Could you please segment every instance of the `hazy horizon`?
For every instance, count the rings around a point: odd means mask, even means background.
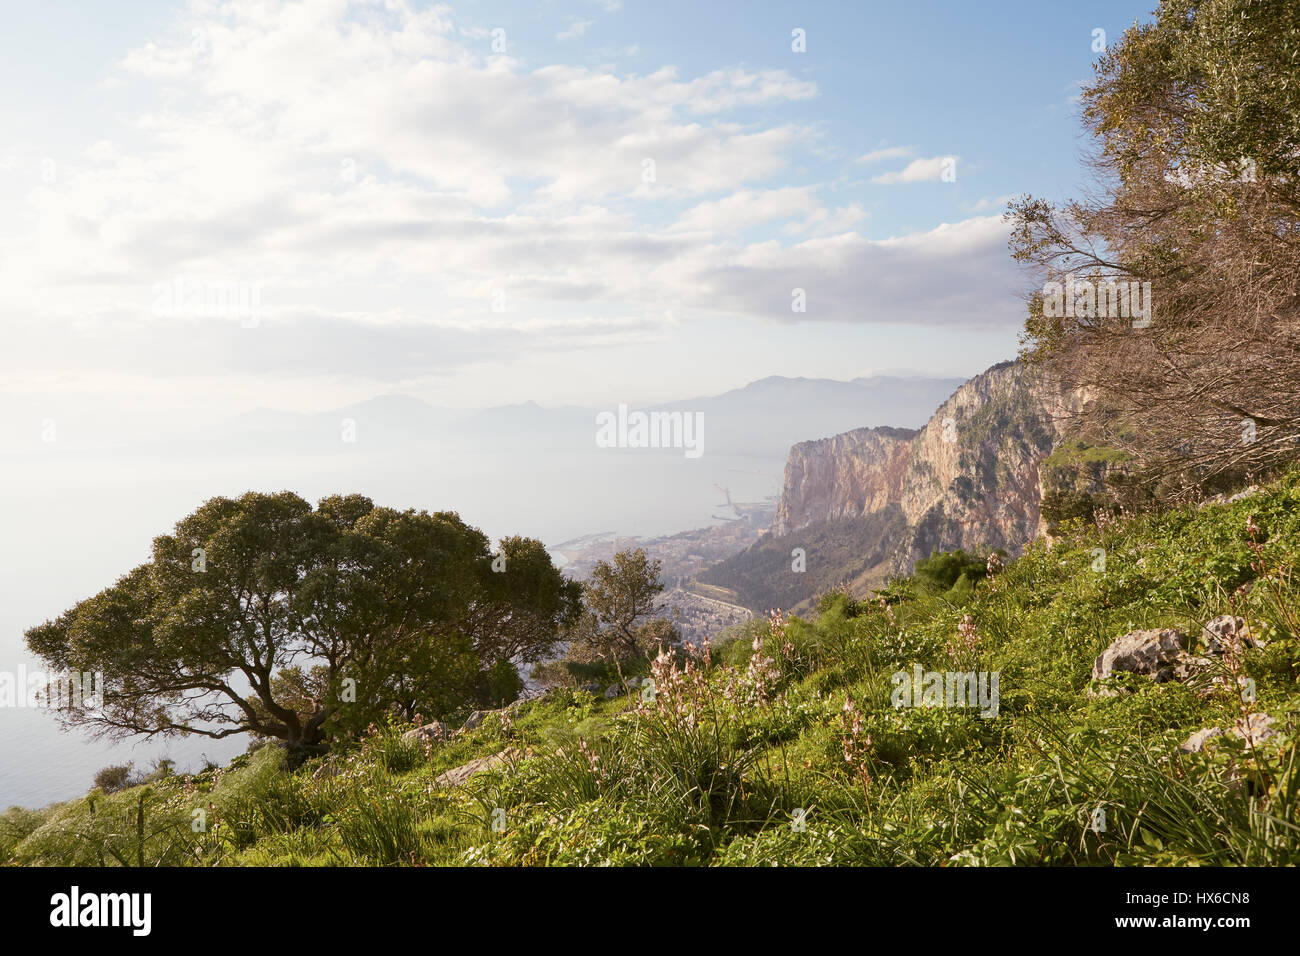
[[[26,506],[8,516],[9,548],[0,557],[5,602],[0,609],[0,672],[40,669],[23,645],[22,632],[107,587],[137,564],[148,561],[150,541],[210,497],[291,490],[313,502],[329,494],[359,492],[388,507],[455,511],[494,540],[514,533],[537,538],[549,547],[590,534],[611,531],[623,536],[650,537],[714,525],[721,486],[738,502],[761,501],[779,491],[788,445],[867,425],[920,425],[960,382],[957,378],[879,377],[856,382],[769,376],[742,388],[643,408],[686,408],[703,416],[705,455],[693,460],[676,448],[598,448],[593,408],[528,404],[457,410],[453,415],[410,396],[390,395],[320,413],[252,410],[172,432],[182,422],[151,415],[143,431],[99,408],[105,427],[62,414],[53,420],[53,440],[43,442],[40,430],[7,437],[6,497]],[[52,714],[5,708],[0,761],[40,768],[0,780],[0,805],[42,803],[83,793],[97,768],[116,762],[146,763],[165,755],[189,767],[202,755],[221,760],[243,751],[246,741],[195,739],[130,743],[113,747],[60,731]],[[346,420],[355,431],[348,442],[339,427]]]

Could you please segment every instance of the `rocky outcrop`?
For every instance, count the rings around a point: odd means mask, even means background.
[[[403,740],[421,745],[444,742],[451,739],[454,733],[449,726],[440,721],[436,720],[401,734]]]
[[[1160,683],[1181,678],[1189,660],[1183,648],[1184,637],[1177,629],[1168,629],[1132,631],[1117,638],[1095,659],[1091,674],[1093,681],[1102,682],[1120,672],[1140,674]],[[1104,688],[1098,693],[1102,696],[1113,696],[1114,690]]]
[[[478,728],[489,715],[496,712],[491,710],[475,710],[469,715],[458,733],[461,733]]]
[[[1264,646],[1265,642],[1255,636],[1243,618],[1229,615],[1220,615],[1203,626],[1201,639],[1210,654],[1221,655],[1244,648],[1255,648]]]
[[[830,438],[794,446],[787,462],[784,485],[772,531],[778,537],[815,523],[869,515],[896,505],[910,527],[891,559],[894,572],[908,573],[915,561],[936,549],[992,550],[999,547],[1017,555],[1039,530],[1040,464],[1066,432],[1086,398],[1082,393],[1045,387],[1019,362],[999,364],[961,385],[918,432],[885,428],[860,429]]]
[[[472,760],[467,763],[447,771],[435,778],[434,783],[439,786],[459,786],[463,784],[471,777],[480,772],[496,769],[506,764],[519,759],[523,756],[518,750],[511,748],[496,754]]]
[[[1264,642],[1253,635],[1243,618],[1221,614],[1202,626],[1199,643],[1209,656],[1197,656],[1189,652],[1194,642],[1177,629],[1137,630],[1118,637],[1095,659],[1091,674],[1093,683],[1089,690],[1091,696],[1114,696],[1118,691],[1103,682],[1119,673],[1131,673],[1145,676],[1158,683],[1174,680],[1193,683],[1204,696],[1223,690],[1239,692],[1250,686],[1250,679],[1232,669],[1221,666],[1225,659],[1230,665],[1248,650],[1264,646]],[[1221,659],[1216,669],[1215,658]]]
[[[882,509],[892,501],[899,500],[911,450],[911,440],[919,433],[915,430],[885,427],[859,429],[824,439],[799,443],[792,447],[787,460],[783,492],[774,519],[772,530],[778,536],[819,521],[858,517]]]
[[[459,729],[453,730],[450,725],[436,720],[422,726],[414,728],[402,734],[403,740],[425,746],[437,743],[445,743],[480,727],[490,715],[500,715],[503,721],[508,722],[509,716],[519,709],[527,701],[520,699],[505,707],[495,710],[474,710]]]
[[[1208,727],[1195,732],[1180,746],[1180,750],[1187,753],[1193,753],[1202,751],[1210,739],[1222,735],[1223,731],[1218,727]]]

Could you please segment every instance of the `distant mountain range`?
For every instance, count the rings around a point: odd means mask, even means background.
[[[389,394],[323,412],[305,413],[262,407],[219,421],[193,422],[152,412],[116,416],[91,403],[19,408],[0,396],[0,451],[19,473],[28,461],[64,474],[119,475],[130,485],[112,494],[111,506],[125,513],[139,507],[131,496],[137,492],[176,520],[212,494],[236,495],[246,490],[295,490],[307,497],[357,491],[390,506],[456,511],[490,535],[527,534],[553,545],[581,535],[608,530],[620,535],[659,536],[714,525],[725,501],[761,503],[779,493],[787,452],[795,443],[868,425],[920,425],[962,380],[881,374],[848,381],[772,376],[724,393],[632,408],[644,411],[699,413],[703,418],[702,456],[688,459],[681,448],[598,448],[596,416],[617,406],[546,406],[533,402],[474,409],[443,408],[409,395]],[[42,441],[42,422],[47,418],[58,420],[58,442]]]
[[[644,411],[703,413],[705,454],[784,458],[791,445],[867,425],[892,424],[916,427],[965,380],[957,378],[874,376],[845,381],[772,376],[718,395],[630,407]],[[303,450],[337,443],[344,418],[353,421],[358,440],[391,443],[447,441],[476,447],[537,446],[586,452],[594,447],[595,416],[616,406],[542,406],[533,401],[479,409],[456,409],[436,406],[409,396],[387,395],[327,412],[301,415],[262,408],[240,416],[222,429],[224,439],[247,447],[259,445],[269,433]]]

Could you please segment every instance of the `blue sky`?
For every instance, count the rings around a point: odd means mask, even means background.
[[[162,406],[214,415],[260,405],[313,411],[392,391],[453,405],[639,402],[716,393],[771,374],[846,378],[889,369],[964,376],[1014,354],[1025,281],[1008,259],[1000,213],[1009,195],[1074,196],[1085,183],[1075,91],[1091,72],[1095,28],[1112,41],[1149,11],[1149,2],[971,4],[967,2],[838,3],[349,3],[345,0],[73,3],[7,6],[0,35],[0,83],[23,94],[0,99],[0,315],[9,345],[0,367],[8,397],[37,403],[52,392],[121,403],[124,413]],[[257,306],[254,322],[212,291],[235,290]],[[199,294],[188,309],[169,299],[171,288]],[[794,289],[804,289],[806,312],[791,311]],[[792,30],[805,31],[806,51],[792,51]]]

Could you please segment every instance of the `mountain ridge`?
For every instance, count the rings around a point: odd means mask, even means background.
[[[858,587],[877,586],[888,578],[910,572],[917,561],[935,551],[963,549],[980,553],[1000,549],[1017,556],[1042,530],[1040,507],[1043,491],[1039,466],[1070,431],[1071,422],[1089,398],[1084,393],[1047,385],[1021,363],[1006,360],[961,384],[918,430],[883,426],[863,428],[792,445],[769,538],[701,575],[703,583],[733,589],[752,605],[765,605],[768,597],[799,595],[803,604],[829,580],[845,580]],[[823,558],[839,564],[805,575],[803,589],[772,577],[789,575],[790,557],[774,566],[772,552],[778,540],[793,554],[804,530],[815,548],[804,548],[809,571]],[[886,525],[893,542],[883,557],[865,569],[858,558],[849,561],[837,540],[878,539]]]

